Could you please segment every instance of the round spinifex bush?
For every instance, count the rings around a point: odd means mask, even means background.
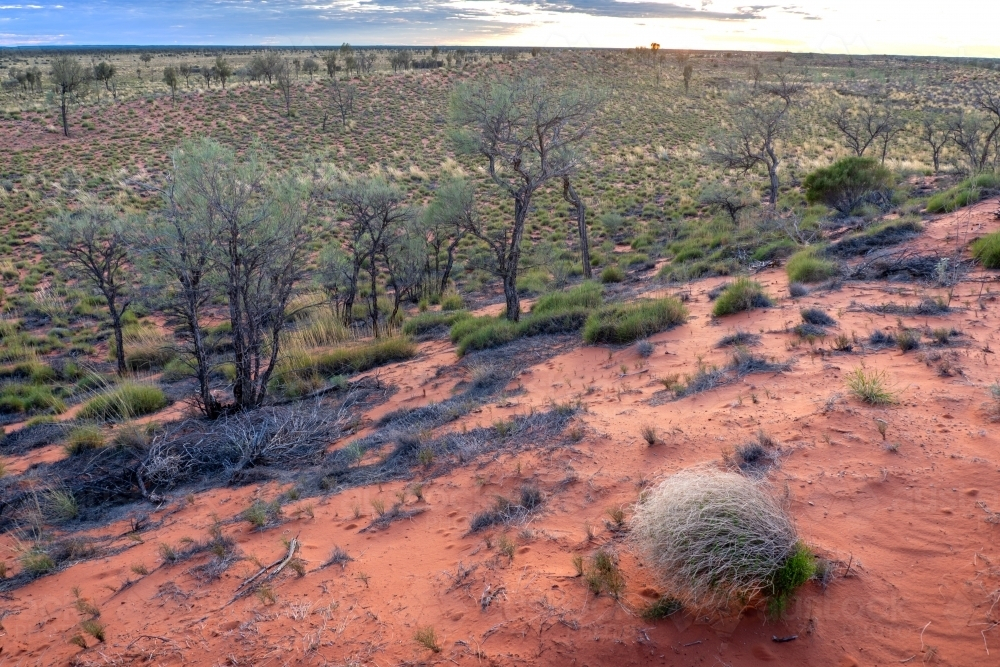
[[[799,542],[791,519],[769,492],[757,483],[739,474],[707,469],[676,473],[649,492],[638,505],[632,521],[633,537],[665,584],[668,594],[696,613],[737,612],[766,601],[773,612],[782,610],[791,592],[811,577],[815,570],[812,554]]]

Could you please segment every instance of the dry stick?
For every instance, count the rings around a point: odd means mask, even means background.
[[[926,629],[931,623],[933,621],[928,621],[928,622],[922,629],[920,636],[921,648],[921,652],[925,652],[924,645],[923,636]]]
[[[128,645],[125,650],[129,649],[136,643],[142,639],[156,639],[168,643],[175,643],[174,641],[168,638],[154,635],[144,635],[139,636]]]
[[[297,536],[291,540],[289,547],[289,551],[287,555],[284,559],[280,558],[270,565],[266,566],[246,580],[238,587],[234,596],[227,605],[235,601],[244,595],[249,591],[249,584],[257,579],[271,568],[277,566],[271,573],[266,576],[265,580],[270,580],[282,570],[291,560],[298,545]]]

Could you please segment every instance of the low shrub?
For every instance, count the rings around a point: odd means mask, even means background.
[[[858,157],[851,156],[839,160],[829,167],[819,169],[809,174],[803,182],[806,199],[809,203],[821,202],[835,209],[843,215],[847,215],[860,205],[871,202],[876,197],[891,190],[893,179],[891,171],[872,158]]]
[[[713,316],[718,317],[763,307],[771,307],[773,303],[763,290],[762,286],[757,282],[745,277],[739,277],[716,299],[713,309]]]
[[[971,179],[966,179],[944,192],[935,194],[929,198],[926,208],[928,213],[944,213],[951,212],[965,206],[978,202],[1000,187],[1000,174],[985,172]]]
[[[632,521],[632,536],[666,586],[672,598],[694,613],[716,613],[721,609],[739,612],[746,608],[765,604],[770,608],[783,608],[793,591],[812,575],[811,555],[799,541],[790,518],[778,502],[759,485],[741,474],[706,469],[676,473],[647,493],[637,506]]]
[[[167,399],[162,390],[155,386],[131,382],[126,382],[109,388],[86,403],[79,412],[79,416],[84,419],[109,420],[122,420],[153,413],[163,409],[168,403]]]
[[[98,427],[94,426],[81,426],[73,429],[69,432],[65,445],[65,449],[69,455],[75,455],[104,446],[105,442],[104,435]]]
[[[583,337],[586,342],[592,344],[604,343],[625,344],[636,341],[685,322],[688,314],[686,307],[677,299],[672,297],[653,300],[642,300],[630,303],[606,305],[593,313],[587,318],[583,328]]]
[[[424,312],[405,321],[402,328],[402,332],[406,335],[411,336],[415,336],[422,335],[440,327],[450,327],[457,321],[470,318],[473,316],[466,311],[457,310],[449,312]]]
[[[464,308],[464,302],[460,294],[454,293],[450,293],[442,297],[441,302],[441,311],[456,311]]]
[[[807,308],[800,311],[801,319],[806,323],[818,326],[834,326],[837,321],[824,311],[818,308]]]
[[[600,277],[600,281],[604,284],[617,283],[622,282],[625,278],[624,272],[619,268],[615,266],[609,266],[602,270]]]
[[[818,248],[813,247],[802,250],[791,257],[786,264],[786,271],[790,281],[794,283],[814,283],[823,281],[836,275],[837,267],[834,262],[820,257]]]
[[[984,268],[993,269],[1000,269],[1000,232],[996,232],[979,239],[973,242],[971,246],[973,256],[981,263]]]

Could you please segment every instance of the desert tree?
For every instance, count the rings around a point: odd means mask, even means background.
[[[287,62],[283,62],[277,69],[275,73],[275,80],[278,88],[282,95],[286,110],[286,116],[291,118],[291,107],[294,83],[290,67]]]
[[[295,73],[295,78],[298,79],[302,66],[302,60],[296,57],[291,60],[291,63]]]
[[[590,133],[592,119],[600,102],[600,96],[586,89],[559,90],[540,78],[518,77],[505,78],[493,77],[458,86],[451,97],[452,138],[460,152],[481,156],[487,163],[487,171],[492,182],[514,201],[514,219],[499,230],[486,230],[479,222],[467,230],[489,246],[494,258],[493,273],[503,281],[506,305],[506,317],[513,322],[520,318],[520,304],[516,284],[525,224],[534,194],[550,180],[559,180],[576,172],[579,162],[575,149]]]
[[[127,373],[123,343],[123,315],[131,303],[132,293],[129,241],[128,234],[129,220],[110,207],[86,199],[76,211],[62,211],[47,222],[47,240],[63,256],[71,273],[100,292],[109,312],[115,344],[117,371],[120,376]]]
[[[169,66],[164,69],[163,76],[163,82],[170,88],[172,100],[176,101],[176,90],[179,84],[180,77],[176,68],[172,66]]]
[[[211,82],[214,77],[215,73],[213,68],[208,66],[204,66],[200,68],[200,72],[205,81],[206,85],[210,90],[211,87]]]
[[[475,221],[475,209],[474,190],[470,183],[463,179],[450,179],[439,186],[432,201],[424,210],[421,216],[423,233],[427,239],[428,253],[428,261],[427,272],[434,275],[436,280],[435,288],[442,294],[446,289],[454,266],[456,250]]]
[[[403,192],[380,175],[370,176],[357,176],[346,179],[336,187],[334,196],[348,221],[349,228],[347,246],[355,270],[364,270],[368,275],[368,314],[374,336],[379,338],[378,281],[380,270],[380,260],[384,255],[386,247],[402,226],[408,223],[412,216],[410,208],[406,205]]]
[[[144,65],[148,67],[150,62],[152,58],[152,55],[148,53],[142,53],[139,57],[140,61],[142,61]]]
[[[178,69],[179,74],[184,77],[186,87],[190,89],[190,77],[194,70],[194,69],[189,63],[183,62],[179,64]]]
[[[894,103],[884,94],[877,91],[864,95],[859,105],[843,103],[830,115],[830,120],[843,136],[845,144],[857,157],[863,157],[867,149],[879,150],[883,165],[890,145],[904,126]]]
[[[934,172],[936,175],[940,170],[940,162],[943,151],[951,139],[947,121],[943,112],[936,110],[927,110],[920,117],[920,138],[930,148]]]
[[[757,200],[744,189],[734,187],[718,182],[706,186],[702,191],[698,200],[700,204],[721,211],[726,214],[734,225],[738,225],[740,216],[742,212],[758,205]]]
[[[164,222],[150,227],[157,236],[144,243],[174,284],[182,317],[193,340],[202,407],[207,415],[219,414],[221,407],[207,388],[209,361],[200,329],[205,304],[216,295],[224,298],[228,308],[232,347],[234,408],[243,409],[259,407],[266,397],[268,383],[279,357],[281,336],[287,317],[289,304],[303,275],[307,239],[306,226],[311,212],[309,187],[294,174],[276,175],[269,171],[266,158],[255,145],[238,158],[234,151],[208,139],[186,143],[174,153],[172,173]]]
[[[323,57],[323,61],[326,68],[328,77],[332,79],[335,78],[338,66],[337,63],[338,53],[335,51],[328,51]]]
[[[336,240],[322,249],[317,259],[317,282],[327,296],[334,315],[349,325],[352,318],[351,312],[357,293],[360,274],[360,262],[355,262],[353,257],[346,252]]]
[[[730,131],[716,138],[713,146],[706,151],[706,158],[726,168],[746,174],[762,166],[767,171],[769,182],[769,204],[776,205],[780,183],[778,169],[781,159],[778,153],[778,142],[788,130],[790,111],[800,87],[787,81],[783,75],[779,75],[778,82],[759,86],[758,92],[746,89],[737,92],[729,98],[730,115],[729,122]]]
[[[102,60],[94,66],[94,78],[99,81],[103,82],[108,92],[111,92],[110,83],[111,79],[116,75],[116,69],[114,65]]]
[[[67,106],[70,98],[83,86],[88,82],[89,72],[79,61],[67,55],[63,55],[53,59],[51,63],[51,75],[56,85],[60,100],[60,109],[64,135],[69,137],[67,110]]]
[[[302,65],[303,70],[309,77],[312,82],[315,73],[319,71],[319,66],[317,62],[312,58],[306,58]]]
[[[353,85],[349,83],[341,85],[334,76],[331,83],[331,99],[333,104],[341,118],[343,127],[346,128],[347,119],[349,115],[353,114],[356,89]]]
[[[959,151],[965,164],[963,169],[971,174],[977,174],[983,171],[989,166],[990,158],[991,140],[996,134],[993,123],[983,114],[974,110],[970,111],[961,108],[949,124],[950,138]]]
[[[216,57],[214,68],[213,66],[215,76],[221,83],[223,90],[225,90],[227,80],[232,77],[233,71],[231,66],[225,58],[221,54]]]
[[[427,243],[417,218],[410,216],[389,235],[381,250],[382,263],[385,268],[386,284],[392,290],[393,298],[392,309],[388,319],[390,323],[396,321],[403,300],[414,296],[423,284],[426,277],[425,270],[427,254]]]

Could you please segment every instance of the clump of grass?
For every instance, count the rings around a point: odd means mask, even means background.
[[[240,517],[244,520],[250,522],[256,529],[262,529],[267,526],[276,522],[280,517],[282,512],[280,500],[277,499],[269,503],[262,500],[257,500],[248,508],[241,513]]]
[[[125,352],[125,364],[132,371],[151,371],[162,368],[175,358],[176,352],[166,337],[153,327],[139,327],[133,326],[127,328],[123,333],[123,345]],[[113,342],[109,350],[109,358],[114,359],[116,354]]]
[[[680,611],[683,607],[682,603],[675,598],[668,596],[662,596],[643,609],[640,614],[643,619],[649,621],[657,620],[668,617]]]
[[[862,365],[847,374],[846,381],[849,389],[854,396],[866,403],[873,405],[888,405],[896,402],[895,395],[889,390],[887,375],[884,370],[868,370]]]
[[[165,408],[168,402],[162,390],[155,386],[128,381],[109,388],[86,403],[80,411],[79,416],[84,419],[111,420],[122,420],[153,413]]]
[[[786,265],[786,271],[791,283],[812,283],[821,282],[836,275],[837,267],[835,263],[820,256],[820,249],[815,247],[805,249],[790,257]]]
[[[771,307],[773,303],[763,290],[762,286],[757,282],[744,277],[736,279],[718,298],[713,308],[713,316],[718,317],[764,307]]]
[[[567,291],[555,292],[544,295],[537,300],[531,310],[531,315],[537,315],[555,312],[561,312],[577,308],[594,309],[600,307],[603,301],[603,288],[598,284],[591,282],[585,282]]]
[[[973,242],[971,246],[973,256],[981,263],[984,268],[993,269],[1000,269],[1000,232],[995,232],[979,239]]]
[[[641,339],[685,322],[688,315],[686,307],[677,299],[672,297],[653,300],[642,300],[625,304],[611,304],[601,308],[589,316],[583,328],[583,337],[586,342],[592,344],[604,343],[625,344]]]
[[[793,552],[785,560],[779,569],[773,574],[768,591],[768,612],[773,616],[778,616],[784,611],[793,593],[816,574],[817,570],[815,555],[801,542],[797,542]]]
[[[439,646],[435,630],[431,625],[418,630],[414,635],[414,641],[435,653],[439,653],[441,651],[441,647]]]
[[[789,293],[792,298],[797,298],[809,295],[809,291],[807,287],[801,283],[791,282],[789,285]]]
[[[601,283],[606,284],[617,283],[622,282],[625,278],[624,272],[616,266],[609,266],[602,270],[600,277]]]
[[[24,552],[19,559],[23,571],[31,577],[38,577],[48,573],[54,570],[56,566],[54,559],[42,550],[36,547]]]
[[[46,385],[36,385],[21,383],[11,383],[0,388],[0,414],[16,413],[29,414],[47,413],[58,414],[66,411],[66,404],[54,394],[52,388]]]
[[[82,630],[93,637],[100,642],[105,642],[106,631],[105,625],[95,619],[88,619],[81,622],[80,626]]]
[[[592,556],[589,567],[584,568],[583,574],[589,589],[596,595],[606,593],[617,600],[625,588],[625,579],[618,564],[617,559],[613,553],[602,549],[598,551]]]
[[[495,497],[493,508],[475,514],[470,522],[469,533],[475,533],[497,524],[504,524],[525,518],[533,511],[542,505],[544,501],[543,493],[537,487],[527,484],[521,488],[518,500],[514,500],[499,495]]]
[[[451,312],[425,312],[418,315],[405,321],[402,327],[402,331],[405,335],[414,336],[421,335],[440,327],[450,327],[460,320],[472,318],[472,315],[466,311],[453,311]]]
[[[789,517],[776,500],[755,482],[739,474],[706,469],[680,472],[668,478],[656,488],[648,492],[637,506],[632,520],[633,538],[649,558],[649,562],[678,602],[695,613],[712,612],[727,608],[738,612],[744,608],[778,600],[784,605],[796,587],[803,582],[802,548]]]
[[[72,492],[68,490],[61,490],[55,489],[45,492],[39,503],[40,508],[44,517],[49,520],[54,521],[67,521],[76,517],[79,512],[78,504]]]
[[[638,355],[642,358],[646,358],[650,357],[653,353],[655,348],[653,344],[646,340],[642,340],[637,343],[635,348]]]
[[[343,347],[313,355],[299,349],[285,357],[278,365],[270,384],[270,388],[288,395],[301,395],[300,383],[316,376],[335,377],[344,376],[366,371],[385,364],[412,358],[416,353],[416,347],[408,337],[389,337]]]
[[[919,348],[920,343],[918,333],[910,329],[902,328],[896,336],[896,344],[902,352],[910,351]]]
[[[67,453],[71,456],[81,454],[87,451],[103,447],[105,443],[104,436],[101,430],[97,426],[88,425],[73,428],[69,433],[64,447]]]
[[[640,433],[642,437],[649,446],[655,445],[658,441],[658,435],[656,427],[650,424],[645,424],[640,427]]]
[[[760,344],[760,336],[755,334],[738,329],[735,333],[726,335],[715,344],[717,348],[730,347],[746,347],[755,346]]]
[[[452,292],[443,296],[441,300],[441,311],[456,311],[462,309],[464,306],[464,302],[460,294]]]
[[[824,311],[818,308],[807,308],[800,311],[801,319],[806,323],[818,326],[835,326],[836,320],[830,316]]]

